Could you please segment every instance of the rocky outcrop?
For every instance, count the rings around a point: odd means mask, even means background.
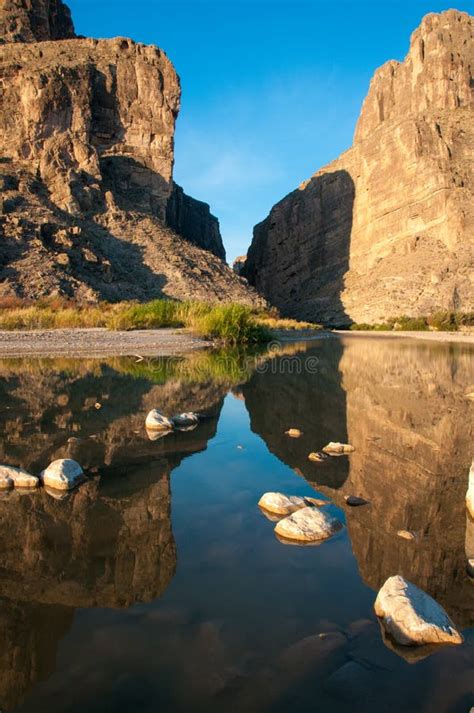
[[[223,260],[227,259],[220,231],[219,222],[217,218],[211,214],[209,205],[188,196],[180,186],[173,184],[173,189],[167,205],[166,220],[168,225],[178,233],[192,243],[215,254]]]
[[[8,6],[22,28],[30,20],[30,31],[18,34],[28,42],[14,42],[8,32],[4,34],[5,43],[0,47],[0,78],[2,85],[2,110],[0,114],[0,185],[3,193],[0,208],[0,294],[35,298],[56,293],[84,300],[167,297],[254,302],[256,294],[226,266],[218,224],[205,205],[188,197],[173,182],[175,121],[180,107],[180,81],[171,62],[160,49],[121,38],[107,40],[58,38],[71,35],[62,30],[67,12],[59,1],[32,0],[25,6]]]
[[[317,173],[274,207],[268,217],[256,227],[243,275],[286,315],[337,325],[355,322],[378,322],[399,314],[422,315],[441,309],[469,311],[474,307],[469,277],[474,235],[473,183],[474,109],[472,68],[474,64],[473,19],[467,13],[452,11],[427,15],[412,36],[410,50],[404,62],[389,61],[375,73],[357,125],[352,148]]]
[[[69,39],[75,37],[74,27],[69,9],[61,0],[3,0],[0,10],[0,43],[11,42],[32,42],[52,40]]]

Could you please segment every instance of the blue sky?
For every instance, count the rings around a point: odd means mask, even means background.
[[[175,179],[190,195],[210,203],[212,211],[219,217],[229,260],[245,252],[251,240],[253,226],[267,215],[272,205],[317,170],[351,145],[354,128],[373,70],[389,59],[403,59],[409,47],[409,36],[426,13],[441,11],[451,6],[435,0],[233,0],[68,0],[78,33],[98,37],[127,36],[139,41],[160,46],[171,58],[181,78],[183,91],[182,106],[176,132]],[[456,9],[474,12],[474,1],[456,2]]]

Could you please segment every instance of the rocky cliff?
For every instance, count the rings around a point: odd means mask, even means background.
[[[180,106],[180,81],[171,62],[160,49],[121,38],[102,40],[76,38],[67,8],[58,0],[30,0],[26,3],[9,1],[3,5],[0,65],[2,104],[0,115],[0,185],[2,192],[0,219],[0,295],[13,294],[30,298],[58,293],[90,300],[162,297],[237,300],[250,303],[256,296],[223,262],[225,255],[217,221],[205,205],[188,197],[173,182],[175,123]]]
[[[389,61],[375,73],[357,125],[352,148],[317,173],[274,207],[268,217],[256,227],[244,273],[251,283],[286,315],[333,324],[382,321],[392,316],[429,314],[439,309],[471,311],[474,307],[470,271],[473,256],[474,214],[472,161],[474,157],[474,116],[473,77],[474,55],[473,20],[467,13],[452,11],[427,15],[412,36],[409,53],[403,62]]]

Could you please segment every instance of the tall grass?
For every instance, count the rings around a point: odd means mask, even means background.
[[[76,305],[60,300],[56,302],[40,302],[34,305],[28,304],[24,306],[0,306],[0,329],[11,330],[58,329],[62,328],[99,327],[117,330],[158,329],[168,327],[185,327],[206,338],[229,345],[260,343],[269,341],[270,333],[258,320],[256,316],[250,308],[239,304],[225,304],[219,305],[193,301],[181,302],[170,300],[155,300],[145,304],[131,303],[89,305]]]

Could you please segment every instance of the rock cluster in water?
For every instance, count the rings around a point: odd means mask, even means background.
[[[411,37],[410,51],[403,62],[389,61],[375,72],[355,132],[353,146],[274,206],[269,216],[254,229],[253,240],[241,272],[272,303],[286,315],[336,325],[383,322],[390,316],[431,314],[437,310],[473,311],[474,301],[470,280],[474,231],[474,179],[472,164],[474,157],[474,102],[472,89],[474,60],[474,22],[469,13],[452,10],[426,16]]]

